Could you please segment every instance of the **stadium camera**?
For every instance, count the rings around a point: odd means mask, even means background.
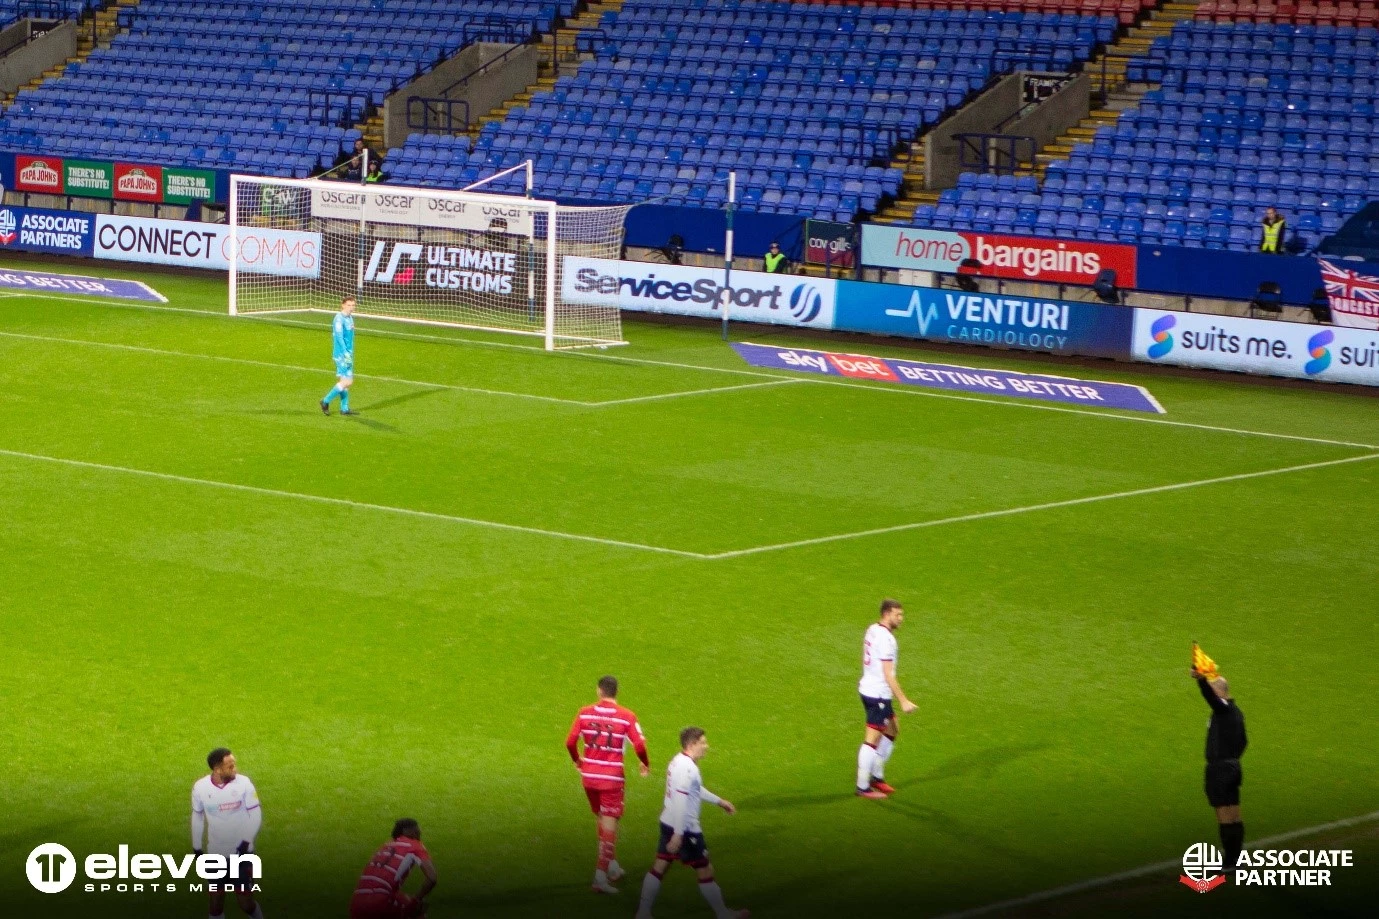
[[[1251,313],[1258,311],[1277,313],[1282,313],[1282,304],[1281,285],[1275,281],[1264,281],[1259,284],[1257,291],[1251,302]]]
[[[966,258],[959,264],[959,273],[955,275],[955,283],[959,289],[970,293],[981,292],[976,278],[971,275],[980,271],[983,266],[981,262],[974,258]]]
[[[1120,304],[1122,300],[1121,293],[1117,285],[1118,277],[1115,269],[1103,269],[1098,274],[1092,286],[1099,299],[1108,304]]]
[[[682,236],[678,234],[672,234],[665,245],[660,250],[670,265],[680,265],[682,262],[682,253],[684,248],[685,242]]]

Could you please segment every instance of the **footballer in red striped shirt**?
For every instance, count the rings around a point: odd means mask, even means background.
[[[615,856],[618,823],[624,812],[624,756],[626,745],[630,742],[640,762],[639,774],[648,777],[650,766],[645,739],[636,716],[632,711],[617,704],[618,680],[611,676],[603,676],[598,683],[598,701],[579,710],[566,739],[566,747],[579,773],[592,810],[598,821],[599,851],[593,889],[601,893],[618,893],[617,889],[611,885],[625,874]]]
[[[428,852],[421,842],[419,825],[415,819],[403,818],[395,822],[391,840],[377,851],[362,874],[351,901],[350,919],[403,919],[426,916],[426,897],[436,885],[437,875]],[[420,868],[425,880],[415,897],[404,893],[402,887],[413,868]]]

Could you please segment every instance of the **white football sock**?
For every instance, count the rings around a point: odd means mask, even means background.
[[[720,917],[729,917],[734,914],[725,906],[722,890],[714,880],[699,882],[699,889],[715,914]]]
[[[653,904],[659,892],[661,885],[661,879],[648,871],[643,881],[638,915],[649,916]]]
[[[894,745],[894,741],[887,736],[883,736],[880,741],[876,750],[876,758],[872,770],[872,775],[877,779],[883,779],[885,766],[893,751]]]
[[[877,755],[877,750],[871,746],[864,743],[859,749],[858,757],[857,786],[858,790],[866,791],[870,788],[872,772]]]

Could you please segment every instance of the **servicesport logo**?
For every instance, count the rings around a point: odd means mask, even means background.
[[[801,283],[795,287],[790,296],[790,311],[792,316],[802,324],[809,324],[818,317],[823,307],[823,295],[812,283]]]
[[[719,318],[725,303],[733,320],[833,329],[837,281],[821,278],[798,280],[762,272],[733,271],[725,289],[723,269],[566,257],[562,275],[562,298],[569,302],[620,308],[628,310]]]
[[[80,859],[64,844],[48,842],[35,847],[28,855],[25,866],[27,879],[33,888],[43,894],[60,894],[77,884],[79,872],[83,879],[80,889],[85,893],[116,894],[159,892],[255,893],[261,891],[262,862],[256,854],[131,853],[130,845],[120,844],[115,853],[91,853]]]

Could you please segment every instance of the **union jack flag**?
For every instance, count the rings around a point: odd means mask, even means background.
[[[1353,270],[1340,267],[1326,260],[1319,260],[1324,284],[1329,295],[1354,300],[1363,300],[1379,302],[1379,277],[1363,275]]]
[[[1379,329],[1379,277],[1362,274],[1353,269],[1342,267],[1323,259],[1319,259],[1319,265],[1330,304],[1332,322],[1336,325],[1372,329]]]

